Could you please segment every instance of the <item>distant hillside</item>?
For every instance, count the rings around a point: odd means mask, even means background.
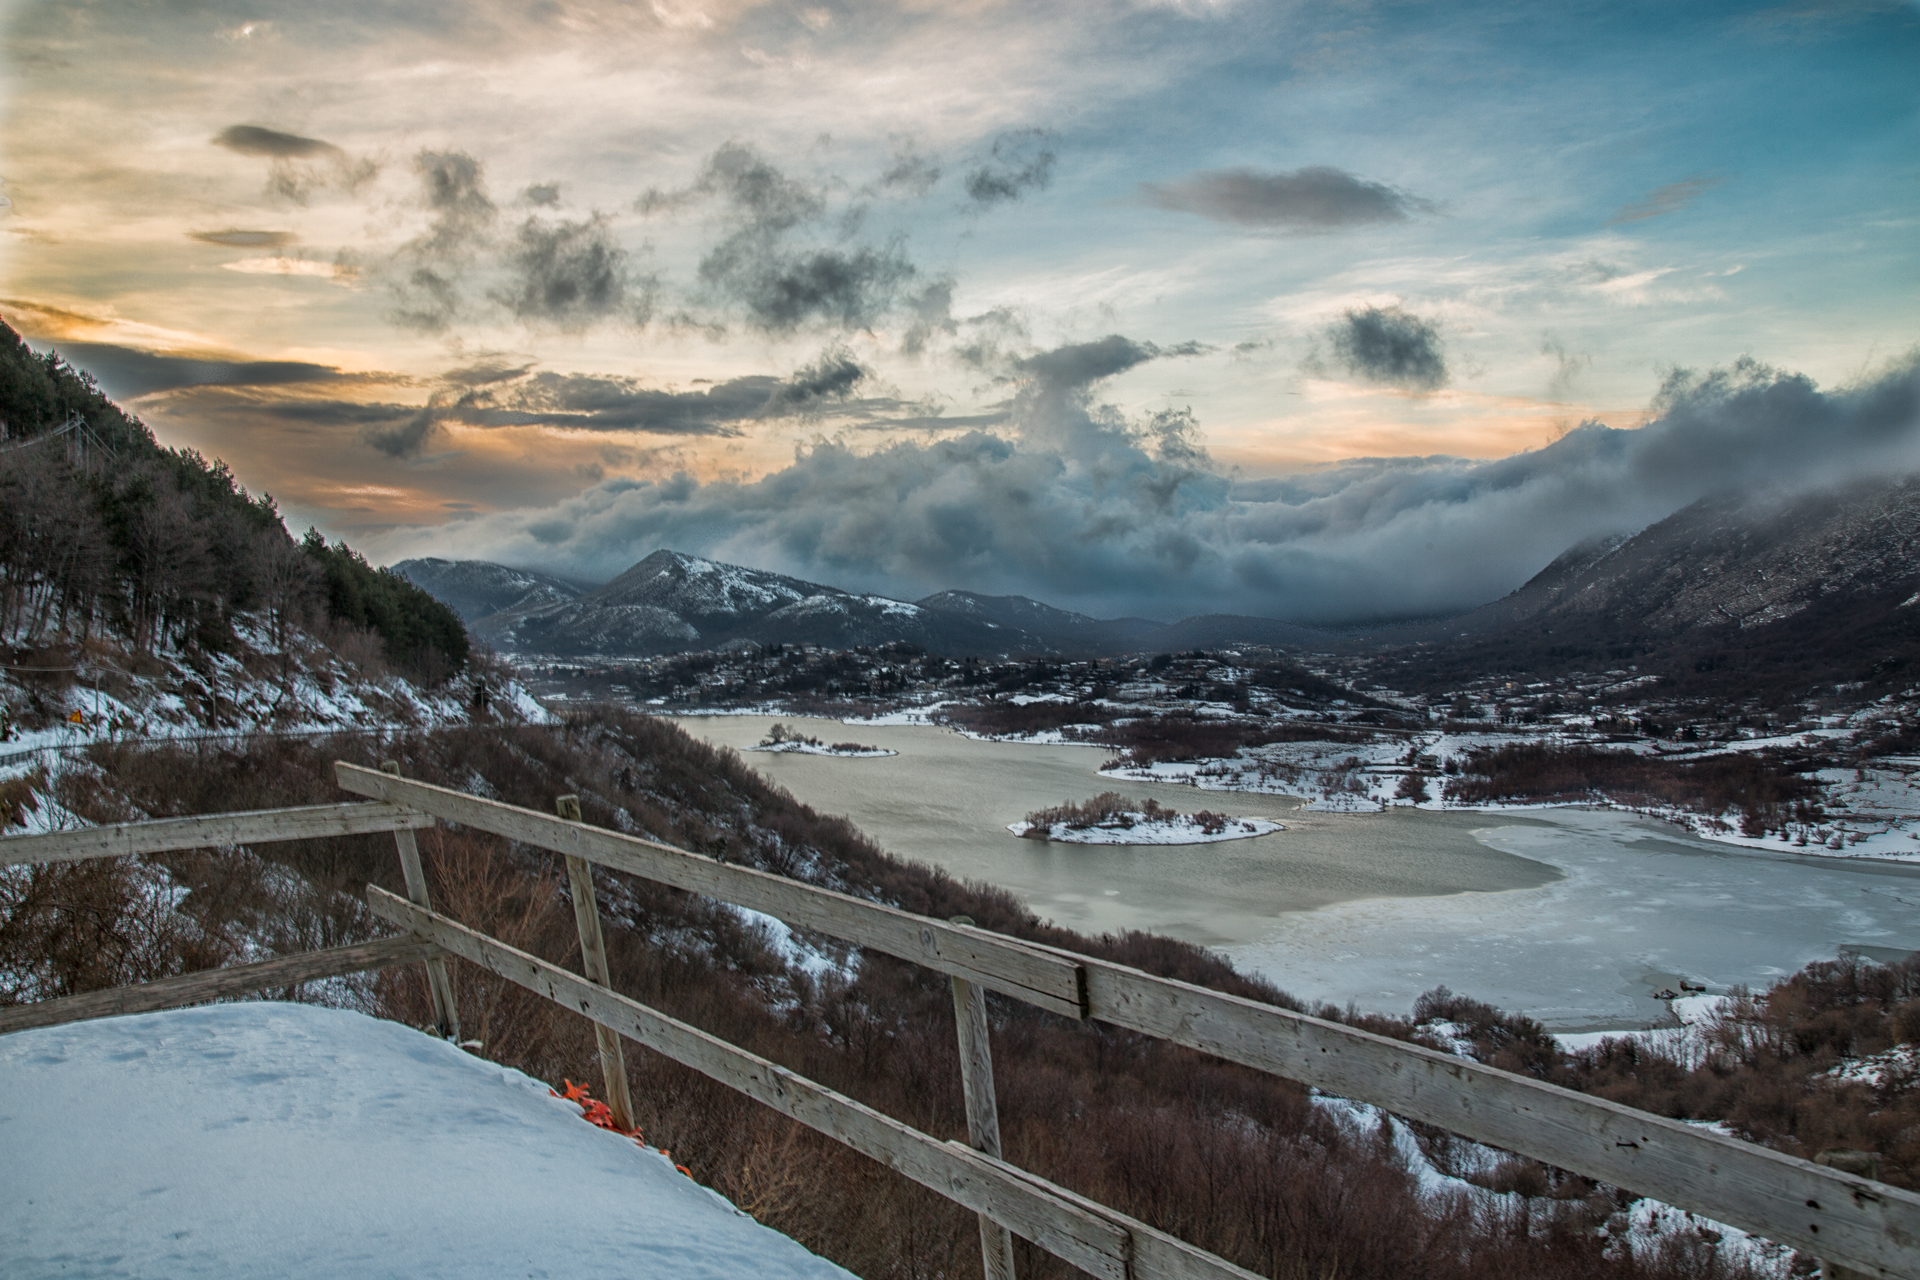
[[[1179,640],[1167,641],[1168,624],[1135,618],[1105,620],[1063,610],[1023,596],[989,596],[967,591],[949,589],[916,602],[923,608],[974,617],[1036,636],[1048,649],[1066,656],[1083,657],[1104,656],[1153,648],[1179,647]]]
[[[591,588],[550,574],[513,568],[487,561],[452,561],[435,558],[416,558],[390,565],[391,570],[453,608],[469,624],[505,612],[524,612],[565,603],[577,598]]]
[[[978,618],[954,614],[663,549],[655,552],[607,584],[567,601],[510,609],[476,622],[475,631],[506,650],[561,656],[639,656],[718,647],[729,643],[812,644],[838,648],[905,642],[943,653],[996,654],[1043,646],[1037,637]]]
[[[1446,683],[1474,671],[1537,672],[1627,666],[1662,674],[1676,691],[1725,692],[1771,699],[1802,696],[1819,685],[1909,683],[1920,670],[1920,477],[1907,477],[1794,496],[1772,493],[1719,495],[1702,500],[1632,536],[1608,539],[1571,549],[1512,595],[1425,631],[1377,634],[1374,639],[1450,640],[1423,653],[1419,669],[1429,683]]]

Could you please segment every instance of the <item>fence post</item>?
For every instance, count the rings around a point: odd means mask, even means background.
[[[957,976],[951,979],[959,1046],[961,1077],[970,1146],[997,1159],[1003,1156],[997,1113],[985,989]],[[978,1217],[985,1280],[1014,1280],[1012,1238],[1009,1229],[982,1213]],[[973,922],[969,916],[954,916],[949,923],[971,926]]]
[[[573,854],[565,856],[582,955],[582,970],[587,979],[597,985],[611,990],[610,978],[591,867],[585,859]],[[635,1126],[623,1051],[617,1032],[596,1021],[595,1030],[603,1073],[604,1093],[616,1127],[630,1132]],[[566,821],[583,821],[577,794],[556,797],[556,814]]]
[[[457,1043],[460,1038],[459,1020],[445,958],[434,956],[425,961],[437,1033],[442,1037]],[[395,829],[394,836],[409,898],[416,906],[431,909],[426,880],[415,837],[411,828]],[[381,766],[381,772],[397,777],[401,775],[398,761],[386,761]]]

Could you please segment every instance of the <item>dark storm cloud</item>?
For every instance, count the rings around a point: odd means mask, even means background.
[[[523,200],[528,204],[538,207],[551,207],[560,204],[560,188],[557,183],[531,185],[525,188],[521,194]]]
[[[1044,130],[1032,128],[1005,132],[994,141],[986,161],[968,173],[964,183],[968,198],[981,207],[1017,200],[1027,191],[1043,189],[1049,185],[1057,156],[1047,145],[1051,135]]]
[[[722,201],[742,231],[756,233],[783,232],[820,217],[826,209],[825,197],[812,186],[788,176],[744,142],[731,141],[718,148],[703,167],[700,175],[690,187],[679,191],[648,190],[636,201],[636,209],[644,214],[675,210],[710,197]]]
[[[297,238],[293,233],[284,231],[228,229],[217,231],[197,231],[188,233],[190,238],[206,243],[232,247],[249,248],[282,248],[294,243]]]
[[[1654,189],[1640,200],[1621,207],[1608,221],[1607,225],[1618,225],[1665,216],[1682,210],[1703,194],[1723,184],[1724,179],[1706,175],[1699,175]]]
[[[1569,546],[1597,535],[1638,529],[1709,493],[1812,486],[1920,470],[1920,356],[1911,356],[1856,386],[1824,392],[1807,379],[1748,361],[1705,373],[1675,373],[1652,404],[1649,424],[1632,431],[1585,423],[1549,447],[1492,462],[1447,458],[1361,459],[1295,477],[1231,484],[1193,443],[1191,416],[1175,411],[1132,422],[1091,398],[1100,378],[1136,365],[1149,344],[1122,337],[1041,354],[1027,361],[1004,430],[898,443],[864,454],[837,440],[802,450],[793,465],[751,482],[614,479],[540,512],[491,514],[460,529],[462,552],[604,578],[661,545],[908,598],[946,587],[1029,595],[1107,615],[1234,611],[1323,623],[1462,611],[1513,590]],[[424,531],[409,551],[447,550]]]
[[[563,329],[578,331],[594,322],[622,312],[626,308],[630,275],[628,255],[614,238],[603,215],[580,221],[545,222],[530,217],[519,229],[508,259],[512,273],[511,285],[500,298],[521,320],[549,323]]]
[[[1433,205],[1394,186],[1367,180],[1331,166],[1309,166],[1297,170],[1266,173],[1246,168],[1200,171],[1168,184],[1141,184],[1145,201],[1159,208],[1194,213],[1219,221],[1246,226],[1318,231],[1376,223],[1405,221],[1413,214],[1433,211]]]
[[[824,352],[816,362],[797,371],[768,398],[768,412],[802,413],[828,403],[846,401],[857,386],[871,377],[871,373],[842,348]]]
[[[465,310],[464,279],[477,254],[490,243],[497,210],[487,192],[482,162],[465,153],[421,151],[415,158],[414,170],[421,183],[423,203],[431,216],[427,228],[398,251],[395,278],[390,282],[397,302],[388,318],[401,327],[432,334],[445,332]]]
[[[110,396],[128,398],[175,389],[200,386],[269,387],[344,381],[346,376],[331,366],[295,361],[226,361],[165,355],[112,344],[77,342],[62,342],[55,348],[70,364],[92,374]]]
[[[528,373],[527,369],[487,364],[450,372],[428,403],[398,415],[355,405],[352,412],[364,412],[362,438],[376,449],[396,458],[421,453],[434,430],[444,423],[487,429],[533,428],[735,438],[754,422],[810,415],[831,407],[861,421],[901,412],[903,403],[888,397],[853,399],[852,392],[872,375],[845,351],[833,348],[786,379],[756,374],[720,382],[700,390],[676,391],[645,386],[635,379],[591,374]],[[341,412],[316,406],[316,415]]]
[[[1020,360],[1015,366],[1019,371],[1053,387],[1077,389],[1144,363],[1159,354],[1159,348],[1150,343],[1139,342],[1114,334],[1092,342],[1067,345]]]
[[[333,156],[345,154],[338,147],[318,139],[309,138],[251,125],[234,125],[214,136],[213,143],[241,154],[279,159],[303,159],[321,156]]]
[[[784,247],[737,240],[723,245],[700,262],[699,278],[743,307],[752,327],[773,334],[786,334],[815,322],[850,330],[870,330],[893,306],[901,290],[917,273],[900,244],[788,251]]]
[[[916,197],[925,195],[937,184],[944,171],[938,161],[917,151],[909,144],[903,143],[896,148],[887,168],[878,179],[877,186],[881,191],[894,192]]]
[[[419,256],[445,261],[465,257],[486,242],[498,211],[487,193],[483,163],[467,153],[422,151],[415,158],[414,169],[422,184],[424,202],[432,217],[427,233],[411,242],[408,249]]]
[[[863,244],[853,234],[861,221],[854,210],[842,218],[837,243],[819,243],[823,236],[801,234],[826,222],[829,207],[821,189],[789,176],[745,143],[731,142],[715,151],[692,186],[680,191],[648,190],[635,205],[643,213],[671,212],[703,201],[717,201],[726,234],[700,259],[696,277],[711,297],[741,311],[749,327],[769,334],[787,334],[813,325],[854,331],[870,329],[894,308],[917,272],[899,239]]]
[[[450,384],[471,387],[483,386],[519,378],[531,372],[532,364],[514,364],[502,363],[496,360],[486,360],[480,363],[451,370],[441,375],[442,380]]]
[[[305,137],[255,125],[233,125],[211,138],[213,144],[242,155],[269,159],[268,191],[304,206],[315,190],[332,187],[348,191],[356,190],[374,177],[379,168],[369,159],[356,160],[339,147],[319,139]]]
[[[1361,382],[1419,392],[1433,391],[1447,384],[1449,372],[1444,353],[1444,343],[1437,325],[1396,307],[1348,310],[1341,320],[1328,327],[1325,333],[1331,356],[1323,362]]]

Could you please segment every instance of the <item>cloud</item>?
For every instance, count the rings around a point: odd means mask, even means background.
[[[320,156],[335,156],[344,154],[341,149],[327,142],[251,125],[234,125],[220,132],[212,139],[215,144],[244,155],[261,156],[276,159],[302,159]]]
[[[766,408],[767,413],[804,413],[829,403],[846,401],[857,386],[871,377],[871,371],[863,366],[844,348],[835,348],[823,353],[814,363],[799,370],[769,396]]]
[[[815,321],[849,330],[870,330],[892,307],[902,286],[917,274],[898,241],[882,246],[816,250],[796,254],[756,253],[712,255],[701,263],[701,278],[724,289],[746,308],[752,326],[772,334],[786,334]]]
[[[1200,171],[1167,184],[1142,183],[1141,194],[1147,203],[1159,208],[1190,213],[1241,226],[1317,231],[1386,222],[1403,222],[1416,213],[1433,213],[1433,204],[1393,186],[1368,180],[1331,166],[1309,166],[1297,170],[1267,173],[1245,168]]]
[[[1581,373],[1593,365],[1592,354],[1570,352],[1556,335],[1547,333],[1542,336],[1540,353],[1555,360],[1556,369],[1549,379],[1548,394],[1556,399],[1563,398],[1570,394],[1574,383]]]
[[[297,238],[293,233],[284,231],[228,229],[217,231],[194,231],[188,233],[189,237],[200,242],[232,247],[253,248],[281,248],[293,244]]]
[[[395,553],[458,553],[606,578],[662,545],[906,598],[947,587],[1025,594],[1098,613],[1162,616],[1229,611],[1330,623],[1463,611],[1511,591],[1572,544],[1600,534],[1638,529],[1709,493],[1820,485],[1920,470],[1920,353],[1854,386],[1823,392],[1808,379],[1744,360],[1724,369],[1670,375],[1644,428],[1625,431],[1587,422],[1548,447],[1488,463],[1447,457],[1362,459],[1302,475],[1232,484],[1190,442],[1191,418],[1178,412],[1130,422],[1092,399],[1102,371],[1132,367],[1148,344],[1122,338],[1042,354],[1027,363],[1004,429],[859,452],[839,440],[815,444],[784,468],[753,482],[611,479],[550,508],[482,516],[452,532],[421,530],[395,536]]]
[[[1136,341],[1114,334],[1095,341],[1067,345],[1017,361],[1016,369],[1034,378],[1037,384],[1052,391],[1073,391],[1132,368],[1155,357],[1160,351],[1154,344]]]
[[[483,164],[467,153],[422,151],[415,157],[414,170],[421,183],[423,202],[431,217],[425,230],[402,247],[396,256],[397,278],[391,282],[396,303],[388,318],[398,326],[430,334],[444,333],[465,310],[464,278],[478,252],[490,244],[497,210],[487,192]]]
[[[523,189],[521,197],[527,204],[539,207],[548,207],[557,206],[560,202],[560,188],[558,183],[533,184]]]
[[[1445,385],[1450,377],[1438,325],[1395,307],[1369,307],[1348,311],[1325,331],[1331,357],[1310,359],[1308,367],[1320,372],[1341,371],[1361,382],[1419,392],[1433,391]]]
[[[591,323],[625,311],[630,277],[627,252],[614,240],[605,217],[597,214],[585,221],[546,222],[530,217],[520,227],[509,260],[512,270],[512,282],[500,298],[522,321],[549,323],[563,330],[581,331]]]
[[[80,342],[60,343],[58,353],[74,366],[93,374],[108,395],[118,398],[131,398],[168,390],[200,386],[269,387],[344,381],[349,376],[330,366],[298,361],[232,361],[159,354],[116,344]]]
[[[823,222],[829,206],[822,191],[789,176],[744,143],[730,142],[716,150],[693,185],[683,191],[648,190],[635,205],[643,213],[674,211],[705,200],[719,200],[728,233],[700,259],[696,276],[712,297],[742,311],[750,328],[780,336],[815,325],[846,330],[869,330],[894,308],[917,272],[898,238],[878,243],[795,243],[795,235],[810,225]],[[842,224],[857,225],[858,217],[848,217]]]
[[[901,411],[902,402],[886,397],[855,399],[851,393],[872,375],[844,349],[833,348],[786,379],[756,374],[728,379],[699,390],[680,391],[646,386],[634,378],[590,374],[532,373],[528,367],[490,363],[449,371],[427,404],[396,413],[397,406],[353,406],[350,410],[314,409],[304,411],[313,420],[333,414],[335,420],[361,426],[363,441],[392,458],[420,454],[435,430],[448,423],[480,429],[522,428],[600,432],[629,432],[692,437],[738,437],[753,423],[815,414],[831,406],[863,420]]]
[[[909,143],[903,142],[897,146],[887,168],[876,183],[879,190],[917,197],[925,195],[936,185],[944,173],[938,161],[919,152]]]
[[[1050,183],[1056,155],[1046,144],[1052,135],[1041,129],[1029,128],[1003,133],[992,142],[988,160],[968,173],[964,183],[968,197],[977,205],[985,207],[1018,199],[1027,191],[1045,189]]]
[[[211,138],[213,144],[242,155],[269,159],[268,191],[304,206],[315,190],[329,187],[349,191],[357,190],[377,175],[378,167],[369,159],[355,159],[335,144],[255,125],[233,125]]]
[[[1697,175],[1689,178],[1654,189],[1640,200],[1623,206],[1609,219],[1606,225],[1619,225],[1669,215],[1687,207],[1703,194],[1723,184],[1724,178],[1707,175]]]
[[[487,192],[483,163],[464,152],[421,151],[415,158],[414,169],[421,182],[425,206],[432,216],[427,232],[410,243],[411,252],[423,257],[446,262],[463,258],[487,242],[497,210]]]

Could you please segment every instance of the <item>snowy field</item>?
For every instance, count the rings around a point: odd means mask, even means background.
[[[1262,818],[1229,819],[1212,831],[1194,815],[1177,815],[1169,818],[1149,817],[1143,813],[1127,814],[1131,824],[1107,823],[1084,827],[1073,827],[1064,822],[1053,823],[1043,838],[1052,842],[1091,845],[1187,845],[1245,839],[1285,830],[1280,822]],[[1028,837],[1033,825],[1023,821],[1010,824],[1006,828],[1017,836]]]
[[[788,741],[775,744],[765,743],[745,748],[746,751],[827,756],[846,758],[882,758],[897,755],[893,750],[868,746],[828,745],[815,742]]]
[[[398,1024],[316,1006],[249,1002],[19,1031],[0,1038],[0,1203],[0,1273],[15,1280],[54,1276],[212,1278],[276,1275],[309,1277],[648,1276],[722,1280],[843,1280],[849,1274],[754,1220],[675,1170],[671,1158],[581,1120],[579,1106],[551,1096],[546,1085]]]

